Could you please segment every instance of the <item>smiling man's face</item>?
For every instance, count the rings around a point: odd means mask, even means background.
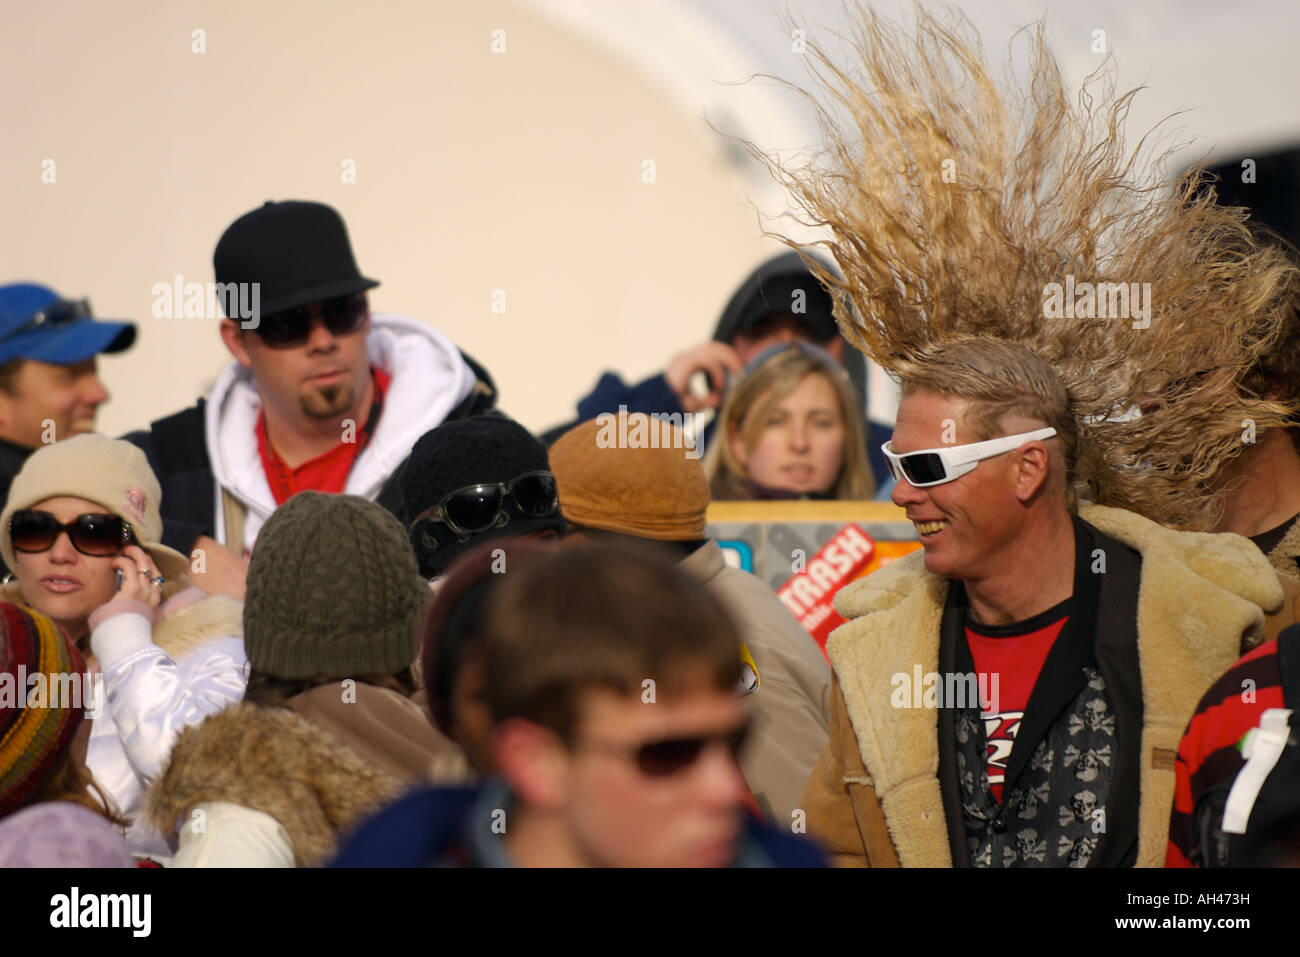
[[[1017,535],[1023,522],[1023,506],[1015,494],[1016,476],[1015,456],[1007,454],[981,461],[975,469],[948,483],[918,489],[901,477],[890,498],[903,509],[917,528],[925,553],[925,565],[932,573],[956,580],[974,580],[990,576],[997,554]],[[975,434],[966,417],[971,403],[920,389],[902,398],[890,447],[898,454],[978,441],[986,437]]]
[[[92,358],[70,364],[52,364],[34,360],[22,360],[8,388],[0,391],[0,438],[26,448],[37,449],[52,436],[57,441],[94,430],[97,408],[109,399],[109,393],[98,376],[96,358]]]

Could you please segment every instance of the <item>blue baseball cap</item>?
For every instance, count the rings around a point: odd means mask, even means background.
[[[81,362],[101,353],[121,352],[132,345],[136,336],[136,324],[124,321],[100,321],[93,319],[88,300],[66,300],[48,287],[31,283],[0,285],[0,364],[19,357],[63,366]]]

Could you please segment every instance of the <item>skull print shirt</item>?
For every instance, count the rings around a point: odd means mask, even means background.
[[[984,690],[981,705],[987,751],[986,770],[990,788],[996,800],[1001,802],[1008,760],[1028,702],[1044,661],[1067,620],[1070,599],[1026,621],[1003,626],[986,626],[967,619],[964,630],[975,668],[978,688]]]
[[[1131,866],[1136,857],[1140,734],[1142,726],[1142,697],[1137,656],[1137,588],[1141,578],[1140,557],[1076,517],[1075,584],[1068,607],[1056,606],[1027,624],[1042,627],[1061,621],[1059,632],[1037,667],[1032,660],[1023,668],[1037,671],[1004,765],[1001,800],[995,793],[990,774],[990,733],[979,702],[948,701],[939,713],[939,774],[954,863],[960,866],[1009,867]],[[976,666],[968,633],[970,602],[960,581],[949,592],[941,625],[939,671],[963,675],[993,664]],[[1107,574],[1095,557],[1100,549],[1107,557]],[[997,702],[1003,712],[1010,708],[1006,700]]]

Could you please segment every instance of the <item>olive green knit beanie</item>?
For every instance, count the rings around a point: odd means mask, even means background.
[[[272,514],[258,535],[249,563],[244,613],[244,642],[253,670],[285,680],[325,675],[339,678],[367,674],[393,674],[411,665],[416,654],[417,630],[429,589],[419,576],[413,550],[399,521],[382,507],[356,496],[305,491],[298,493]]]

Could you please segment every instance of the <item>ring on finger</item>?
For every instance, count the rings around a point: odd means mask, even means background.
[[[165,579],[160,573],[159,575],[151,579],[152,583],[157,587],[161,588],[165,580]]]

